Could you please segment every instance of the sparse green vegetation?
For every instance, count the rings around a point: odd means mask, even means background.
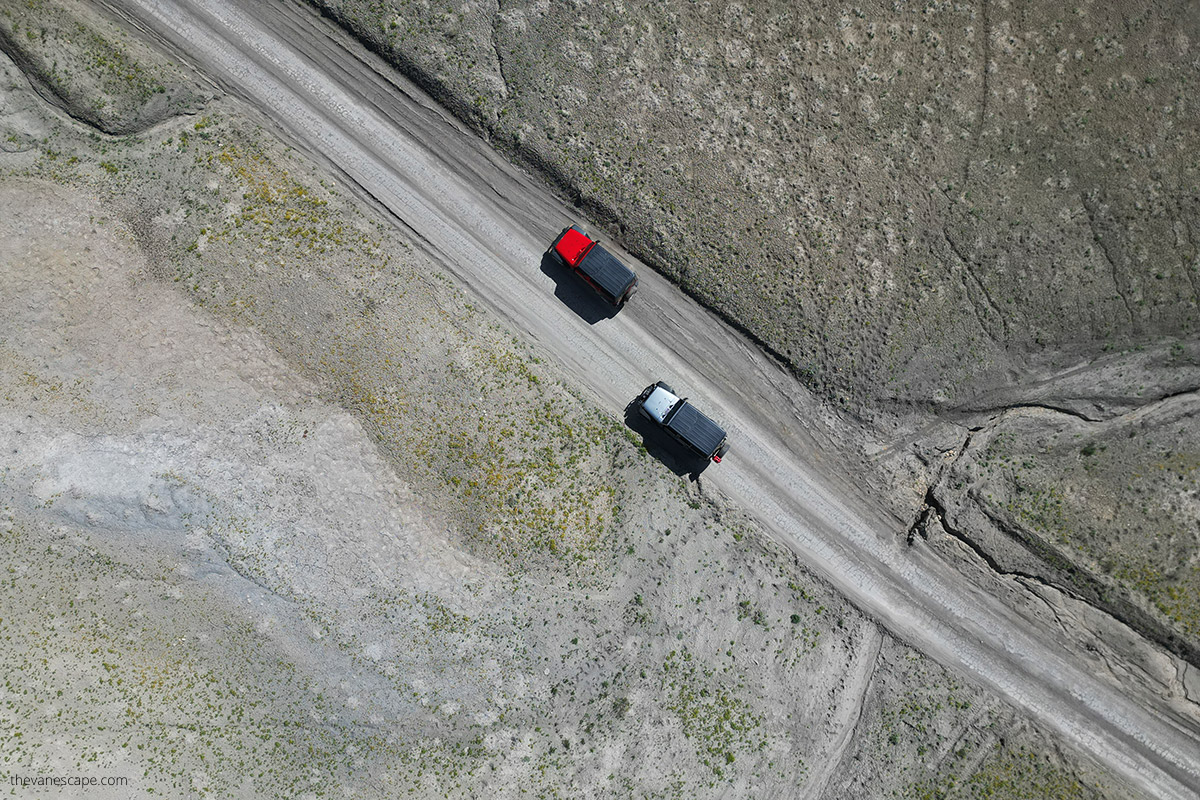
[[[738,691],[745,687],[727,685],[711,670],[695,663],[693,655],[686,647],[679,652],[672,650],[663,662],[659,688],[669,698],[667,707],[678,719],[686,736],[694,742],[702,762],[720,778],[724,773],[724,769],[735,762],[735,753],[765,748],[767,742],[761,738],[761,719],[750,712],[749,705],[738,697]]]
[[[966,800],[1025,800],[1030,797],[1048,800],[1094,800],[1105,796],[1102,787],[1089,786],[1067,772],[1047,754],[1031,752],[1024,745],[1014,746],[1000,746],[986,758],[980,766],[968,776],[959,777],[951,775],[936,783],[919,784],[910,788],[906,796],[918,800],[948,800],[952,798]]]
[[[0,12],[0,34],[18,50],[22,58],[35,70],[36,78],[45,84],[73,115],[109,133],[130,133],[163,120],[175,109],[189,107],[197,100],[196,90],[173,63],[142,46],[133,44],[128,33],[84,6],[68,0],[31,0],[9,4]]]
[[[1093,575],[1136,598],[1168,621],[1178,632],[1193,642],[1200,642],[1200,569],[1193,562],[1199,546],[1193,533],[1199,521],[1194,506],[1195,480],[1200,464],[1200,449],[1186,404],[1167,403],[1158,411],[1102,426],[1082,424],[1064,419],[1010,419],[995,432],[986,445],[957,466],[949,481],[963,489],[991,514],[1026,532],[1028,544],[1064,574],[1078,564],[1084,576]],[[1095,593],[1088,583],[1080,581],[1080,592]],[[1117,593],[1099,600],[1113,603],[1120,599]]]

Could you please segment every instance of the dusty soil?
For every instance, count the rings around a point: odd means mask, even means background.
[[[878,426],[863,435],[901,514],[917,525],[947,487],[941,454],[961,451],[971,429],[1003,429],[1008,410],[1044,405],[1103,425],[1088,429],[1097,442],[1126,433],[1119,416],[1197,391],[1200,260],[1194,229],[1200,214],[1200,114],[1192,97],[1200,23],[1187,2],[1156,3],[1126,12],[1120,4],[1090,2],[1068,8],[1001,3],[795,7],[789,3],[627,5],[316,0],[314,4],[411,76],[501,149],[538,171],[641,258],[753,336],[829,400]],[[1108,469],[1091,470],[1070,525],[1033,513],[997,519],[977,498],[1008,493],[1000,472],[977,474],[958,532],[994,561],[1022,552],[1030,570],[1122,617],[1148,637],[1199,666],[1200,639],[1188,607],[1200,528],[1188,476],[1137,466],[1156,463],[1156,442],[1173,436],[1152,414],[1137,416],[1147,435],[1111,445],[1126,454]],[[1164,535],[1182,547],[1183,562],[1165,573],[1147,554]],[[1041,457],[1034,438],[1018,436],[1008,444],[1012,458],[1028,463]],[[1138,496],[1124,515],[1108,514],[1085,498]],[[1190,436],[1171,449],[1186,464],[1199,457]],[[1169,509],[1170,523],[1137,512],[1140,508]],[[1194,428],[1194,416],[1180,411],[1179,424]],[[1052,551],[1029,542],[1067,542]],[[1043,458],[1043,480],[1058,480]]]
[[[1122,784],[1018,715],[998,697],[957,677],[880,629],[710,491],[673,475],[532,349],[482,310],[373,210],[339,189],[335,177],[262,131],[254,112],[225,98],[132,137],[105,137],[44,102],[12,62],[0,58],[0,135],[24,143],[0,156],[0,291],[7,312],[0,321],[0,536],[5,541],[0,630],[5,639],[0,740],[8,775],[83,773],[128,777],[135,791],[175,796],[778,796],[993,796],[1124,797]]]

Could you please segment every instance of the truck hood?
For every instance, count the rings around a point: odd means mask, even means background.
[[[664,423],[666,415],[679,401],[678,397],[661,387],[656,387],[642,404],[647,414],[660,423]]]
[[[555,248],[559,255],[572,267],[577,266],[580,260],[593,242],[578,229],[571,227],[561,236]]]

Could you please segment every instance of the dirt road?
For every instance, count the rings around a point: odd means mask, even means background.
[[[410,230],[417,243],[510,324],[551,354],[616,416],[644,385],[658,378],[670,382],[728,428],[734,451],[724,463],[705,472],[701,481],[751,511],[802,559],[898,636],[993,688],[1156,798],[1195,798],[1200,790],[1200,733],[1163,707],[1146,707],[1084,671],[1050,633],[1037,630],[920,547],[906,548],[896,534],[898,525],[837,473],[837,458],[805,426],[819,411],[803,387],[706,311],[624,253],[642,277],[640,292],[617,316],[604,317],[576,284],[541,265],[546,244],[574,218],[545,188],[508,165],[421,94],[304,5],[258,0],[111,0],[108,5],[229,90],[254,104],[300,147],[330,164],[360,193]]]

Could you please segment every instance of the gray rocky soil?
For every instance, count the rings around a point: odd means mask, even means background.
[[[0,662],[0,755],[10,796],[64,796],[8,786],[8,775],[87,773],[129,778],[106,796],[601,797],[1128,797],[1137,793],[988,692],[899,641],[806,570],[738,508],[666,469],[620,424],[577,393],[559,370],[439,271],[395,226],[261,126],[263,120],[90,5],[2,2],[0,10],[0,414]],[[1050,375],[1035,410],[1006,411],[962,443],[987,403],[1008,408],[1035,370],[1054,371],[1026,339],[993,337],[985,310],[974,324],[952,294],[940,311],[1000,365],[934,404],[980,403],[940,422],[907,415],[861,444],[886,483],[903,484],[922,542],[963,561],[961,530],[1003,525],[1038,534],[996,546],[996,559],[1028,576],[1049,609],[1134,641],[1114,661],[1145,650],[1136,633],[1055,589],[1076,587],[1062,559],[1139,592],[1111,606],[1165,635],[1195,639],[1195,514],[1194,347],[1185,340],[1195,302],[1144,278],[1143,350],[1099,358],[1114,386],[1101,398]],[[877,210],[872,260],[894,236],[900,255],[864,272],[850,254],[851,221],[815,196],[797,228],[834,278],[804,298],[781,287],[818,271],[807,254],[756,253],[779,242],[745,221],[783,214],[703,212],[690,203],[762,177],[805,172],[762,162],[761,119],[732,115],[698,145],[743,150],[732,169],[667,149],[677,169],[637,183],[591,135],[641,141],[632,95],[727,96],[754,109],[755,88],[683,71],[656,89],[654,60],[634,43],[675,41],[725,70],[745,67],[764,37],[747,8],[726,11],[728,37],[686,43],[662,34],[719,19],[716,14],[620,26],[624,96],[588,88],[611,51],[609,26],[580,15],[573,36],[540,45],[536,13],[463,8],[446,15],[397,9],[384,26],[399,52],[455,90],[492,81],[456,109],[549,155],[552,140],[591,154],[595,185],[566,170],[563,183],[695,293],[718,303],[724,279],[754,290],[726,311],[780,353],[807,351],[814,383],[856,405],[878,391],[849,341],[813,348],[852,324],[847,310],[772,329],[761,321],[834,295],[883,319],[904,303],[869,290],[876,269],[908,274],[940,247],[986,252],[959,230],[905,235],[893,201],[847,179],[827,190]],[[841,88],[813,82],[800,95],[821,121],[827,184],[853,148],[833,136],[867,136],[871,114],[911,113],[912,131],[965,99],[919,108],[950,62],[979,60],[940,39],[910,67],[919,74],[890,100],[859,92],[860,119],[836,121]],[[895,402],[918,404],[956,380],[953,358],[916,335],[896,352]],[[582,132],[515,104],[538,56],[545,96],[623,101],[617,123],[602,108]],[[1154,653],[1130,667],[1192,715],[1200,686],[1183,663]],[[971,218],[968,189],[999,166],[975,154],[958,188],[932,187],[919,214]],[[1116,183],[1079,201],[1121,237],[1135,229]],[[847,48],[888,32],[852,15],[823,22]],[[1030,328],[1005,317],[1021,337],[1047,336],[1047,352],[1067,351],[1064,320]],[[723,275],[716,252],[733,244],[759,272]],[[999,148],[1001,122],[983,111],[973,146]],[[930,297],[971,279],[968,254],[954,276],[931,278]],[[119,81],[85,65],[93,50],[124,70]],[[1097,499],[1117,484],[1126,492],[1096,524]],[[1050,215],[1029,209],[1026,222],[1050,240]],[[1165,28],[1153,18],[1132,32],[1153,43]],[[928,146],[924,158],[954,162],[955,148]],[[566,149],[547,168],[584,169]],[[1154,520],[1157,548],[1143,549],[1145,520]],[[1054,35],[1080,38],[1089,16]],[[778,39],[824,42],[823,29]],[[616,201],[673,192],[640,207]],[[686,114],[653,136],[677,136]]]

